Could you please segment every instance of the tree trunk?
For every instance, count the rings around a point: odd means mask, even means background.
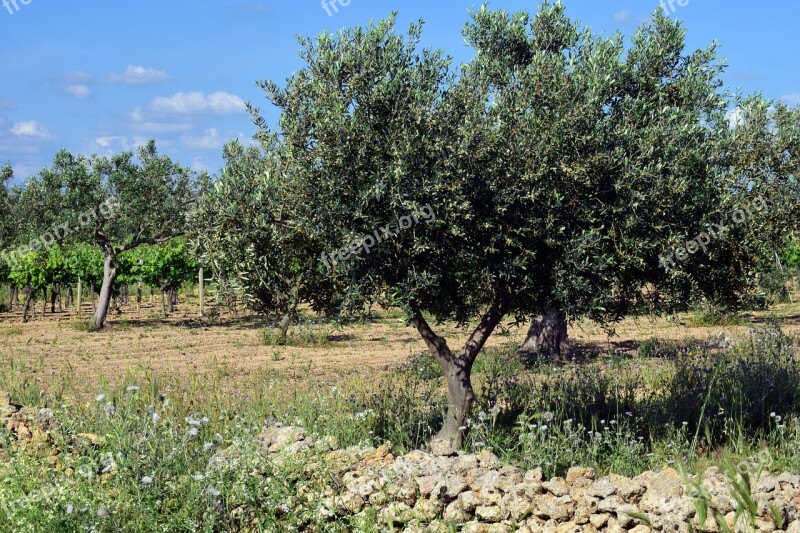
[[[73,289],[71,284],[70,283],[67,287],[67,292],[65,300],[65,307],[68,311],[70,309],[73,303],[74,296],[73,293]]]
[[[33,288],[30,286],[26,286],[24,290],[26,296],[24,305],[23,310],[23,322],[26,323],[29,321],[29,316],[28,316],[32,309],[31,309],[33,301]],[[33,311],[35,312],[35,308]]]
[[[568,337],[567,321],[565,314],[554,308],[549,308],[545,314],[534,317],[521,351],[528,353],[542,354],[557,360],[570,360],[574,355],[574,349]]]
[[[91,323],[93,329],[100,330],[105,326],[113,293],[114,283],[120,271],[120,265],[114,254],[106,252],[104,260],[104,274],[97,306],[94,316]]]
[[[9,311],[13,313],[14,307],[14,305],[17,300],[18,296],[18,288],[14,285],[13,284],[10,288],[9,301]]]
[[[76,305],[77,309],[77,316],[80,317],[82,313],[83,295],[83,288],[82,279],[78,278],[77,295],[77,301]]]
[[[90,280],[90,293],[92,309],[92,314],[96,313],[97,307],[96,308],[95,296],[96,292],[95,289],[95,283],[93,279],[91,282]]]
[[[442,428],[431,443],[431,450],[436,455],[453,455],[462,447],[466,428],[466,423],[475,395],[471,380],[471,373],[474,362],[488,339],[502,319],[512,308],[513,298],[507,294],[499,293],[492,307],[484,315],[462,350],[455,354],[450,350],[445,339],[435,333],[425,319],[416,301],[410,300],[409,305],[411,322],[421,335],[431,353],[442,367],[448,390],[448,408]]]
[[[205,287],[204,268],[201,266],[199,269],[198,277],[199,307],[199,316],[203,318],[205,314],[204,310],[205,298]]]
[[[55,314],[56,310],[56,301],[59,300],[59,308],[60,306],[60,284],[55,283],[51,290],[51,314]]]
[[[432,445],[432,451],[436,454],[447,455],[462,448],[466,422],[476,395],[471,382],[471,373],[473,362],[464,359],[451,357],[445,359],[437,357],[443,369],[448,389],[448,407],[443,426],[434,439]]]
[[[43,298],[42,305],[42,318],[46,317],[45,316],[47,305],[47,288],[43,286],[42,291]]]

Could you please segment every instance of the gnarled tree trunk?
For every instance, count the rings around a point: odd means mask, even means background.
[[[412,313],[411,320],[425,341],[430,352],[442,367],[448,389],[448,408],[441,430],[434,438],[431,444],[432,452],[437,455],[450,455],[462,448],[467,419],[475,398],[471,377],[473,364],[491,334],[511,307],[512,300],[510,296],[505,295],[498,298],[495,304],[488,310],[462,350],[457,353],[452,352],[443,338],[434,333],[424,318],[416,302],[412,301],[408,305]]]
[[[526,340],[521,349],[525,353],[543,354],[553,359],[568,360],[574,356],[574,348],[568,337],[567,319],[564,313],[554,308],[550,308],[543,314],[534,317],[528,332]]]
[[[106,253],[104,259],[104,274],[99,297],[95,313],[91,323],[92,327],[97,330],[101,329],[105,326],[112,298],[114,283],[120,271],[120,265],[114,254]]]

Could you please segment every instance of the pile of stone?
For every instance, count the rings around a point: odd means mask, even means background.
[[[470,533],[529,532],[587,533],[600,531],[642,533],[654,531],[688,532],[691,524],[695,531],[719,532],[721,528],[710,512],[705,524],[697,524],[697,510],[693,491],[677,471],[668,467],[658,472],[647,472],[632,479],[616,475],[597,477],[591,468],[571,468],[565,477],[545,480],[541,470],[523,471],[513,466],[505,466],[490,452],[443,456],[417,451],[395,458],[388,447],[337,449],[333,438],[315,439],[298,427],[268,427],[257,438],[266,455],[275,462],[303,457],[312,462],[317,461],[337,477],[338,490],[332,486],[320,505],[320,512],[332,520],[377,511],[381,524],[393,523],[399,532],[447,532],[449,524],[458,524],[459,530]],[[758,480],[753,480],[752,493],[757,505],[756,530],[767,532],[783,530],[800,533],[800,476],[762,474]],[[736,504],[723,474],[716,468],[711,468],[703,475],[702,484],[711,507],[723,516],[733,531],[746,529],[744,519],[736,525]],[[308,471],[313,472],[317,466],[312,464]]]
[[[47,442],[49,431],[56,427],[57,422],[51,409],[38,409],[12,404],[7,393],[0,391],[0,426],[5,427],[12,435],[20,446],[39,445]]]

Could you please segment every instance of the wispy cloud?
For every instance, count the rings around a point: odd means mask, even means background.
[[[114,83],[135,85],[161,83],[169,80],[169,77],[165,71],[150,67],[146,67],[133,65],[129,65],[124,74],[110,74],[106,80],[110,83]]]
[[[215,92],[207,95],[201,91],[186,93],[180,92],[168,97],[157,97],[149,104],[149,109],[157,113],[181,115],[199,115],[206,114],[229,115],[244,113],[246,109],[245,103],[239,96],[225,92]]]
[[[34,120],[29,121],[17,122],[10,129],[11,134],[18,137],[28,137],[42,139],[50,138],[50,134],[45,126]]]
[[[0,111],[12,111],[16,109],[16,105],[10,100],[0,97]]]
[[[73,96],[77,98],[82,99],[86,98],[92,95],[92,90],[88,85],[82,84],[76,84],[72,85],[69,85],[66,87],[66,91]]]
[[[185,136],[181,139],[184,146],[191,149],[208,150],[218,150],[222,148],[226,142],[225,139],[220,136],[216,128],[211,128],[206,131],[204,136]]]
[[[631,21],[631,17],[630,13],[628,9],[621,10],[622,11],[615,13],[613,17],[615,22],[620,23],[627,23]]]
[[[792,94],[781,96],[781,100],[789,105],[794,106],[800,105],[800,93],[796,93]]]

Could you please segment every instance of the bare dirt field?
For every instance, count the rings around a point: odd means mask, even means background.
[[[215,320],[200,319],[196,304],[182,302],[178,312],[166,319],[158,318],[157,305],[143,305],[141,311],[128,310],[112,319],[108,328],[100,333],[86,332],[73,312],[40,315],[25,325],[18,313],[0,315],[0,363],[34,379],[71,377],[86,385],[86,392],[94,391],[101,377],[112,384],[134,373],[175,377],[212,375],[224,384],[234,387],[255,377],[271,373],[285,377],[302,377],[333,382],[374,375],[384,369],[403,364],[426,349],[415,330],[407,326],[400,312],[383,313],[377,320],[335,328],[329,325],[313,325],[314,335],[328,339],[320,345],[298,347],[265,345],[262,341],[263,322],[255,316],[223,314]],[[584,352],[605,356],[616,351],[633,353],[642,341],[653,338],[668,340],[707,339],[723,335],[735,338],[772,316],[781,317],[788,335],[800,334],[800,304],[778,305],[768,311],[742,315],[741,325],[692,327],[694,315],[682,315],[672,320],[642,317],[617,324],[616,335],[611,337],[600,327],[582,323],[571,326],[570,334]],[[511,326],[490,339],[488,349],[521,342],[525,329]],[[464,341],[467,332],[450,325],[443,325],[438,328],[453,347]],[[92,310],[84,306],[84,316]]]

